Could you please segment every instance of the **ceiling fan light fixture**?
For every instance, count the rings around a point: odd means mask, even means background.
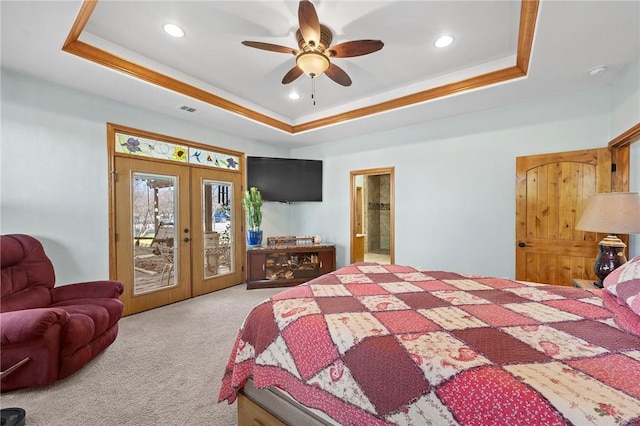
[[[304,74],[313,78],[325,73],[329,79],[345,87],[350,86],[352,82],[348,74],[335,64],[330,62],[330,58],[348,58],[366,55],[380,50],[385,45],[381,40],[365,39],[345,42],[332,46],[333,35],[330,29],[320,23],[314,5],[308,0],[300,0],[298,8],[298,17],[299,27],[295,34],[299,49],[295,49],[275,44],[253,41],[242,41],[243,45],[257,49],[295,55],[296,63],[283,77],[282,84],[290,84]]]
[[[318,52],[312,51],[307,51],[299,54],[296,59],[296,65],[307,75],[314,77],[318,76],[325,72],[329,67],[330,63],[328,58],[323,54]]]

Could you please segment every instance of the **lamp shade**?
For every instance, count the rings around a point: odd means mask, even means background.
[[[313,77],[320,75],[327,70],[330,64],[329,59],[323,54],[318,52],[312,51],[307,51],[299,54],[296,59],[296,63],[298,67],[306,74]]]
[[[614,234],[640,233],[640,196],[634,192],[614,192],[610,193],[599,193],[594,195],[589,202],[576,226],[576,230]]]

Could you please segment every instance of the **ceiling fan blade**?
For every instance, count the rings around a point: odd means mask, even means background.
[[[379,40],[358,40],[356,41],[350,41],[333,46],[325,52],[331,57],[342,58],[359,56],[369,54],[380,50],[385,44]]]
[[[264,50],[276,52],[297,55],[299,50],[288,47],[267,43],[251,41],[243,41],[242,44],[246,46]]]
[[[313,47],[318,46],[321,34],[321,29],[319,20],[315,8],[311,2],[307,0],[301,0],[299,4],[298,16],[300,31],[306,43]]]
[[[347,73],[335,64],[331,63],[329,67],[325,72],[328,77],[337,83],[343,86],[349,86],[353,83]]]
[[[282,84],[288,84],[292,82],[302,75],[303,71],[295,65],[284,77],[282,81]]]

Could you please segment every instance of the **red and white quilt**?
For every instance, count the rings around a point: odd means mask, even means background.
[[[445,272],[425,271],[406,266],[363,263],[348,266],[276,295],[254,308],[241,327],[227,366],[218,400],[231,402],[250,376],[257,388],[279,387],[305,406],[317,408],[343,425],[457,425],[534,425],[587,425],[640,425],[640,336],[617,325],[618,304],[605,304],[602,292]]]

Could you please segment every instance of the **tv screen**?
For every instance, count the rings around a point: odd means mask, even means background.
[[[247,188],[255,187],[259,189],[264,201],[290,202],[313,201],[322,201],[322,160],[308,160],[283,158],[255,157],[247,156]]]

